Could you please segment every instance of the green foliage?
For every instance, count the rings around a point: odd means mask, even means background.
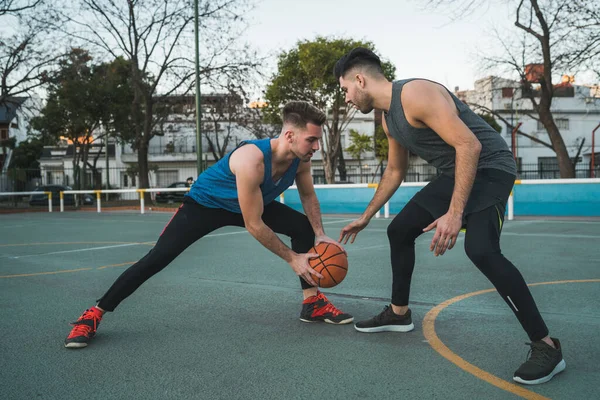
[[[37,176],[39,176],[39,163],[38,161],[42,154],[44,143],[43,141],[37,138],[29,138],[29,139],[20,143],[14,150],[12,154],[10,168],[33,170],[38,170]]]
[[[387,160],[389,148],[389,143],[387,139],[387,135],[386,135],[382,125],[377,125],[375,131],[375,155],[378,160],[381,161]]]
[[[7,149],[14,149],[16,145],[16,139],[15,137],[11,137],[9,138],[4,140],[0,140],[0,148]]]
[[[346,148],[346,151],[350,153],[355,159],[361,160],[363,153],[374,150],[373,142],[373,138],[368,135],[358,133],[356,130],[352,129],[350,131],[350,137],[351,145]]]
[[[286,102],[294,100],[305,100],[322,109],[336,106],[341,108],[344,104],[343,94],[333,73],[335,63],[345,54],[355,47],[366,47],[376,51],[373,43],[346,39],[338,39],[323,37],[318,37],[313,40],[299,41],[295,47],[286,52],[282,52],[278,58],[278,70],[267,87],[265,97],[269,105],[266,109],[266,122],[280,124],[280,109]],[[393,79],[395,72],[395,68],[390,62],[383,62],[382,66],[387,79]]]
[[[63,137],[79,143],[90,139],[95,130],[101,125],[112,135],[124,141],[131,141],[133,133],[130,116],[133,93],[129,63],[120,57],[109,63],[94,65],[90,54],[84,49],[74,48],[60,63],[60,68],[50,80],[47,103],[39,116],[32,119],[31,124],[33,129],[39,131],[45,140],[56,141]]]

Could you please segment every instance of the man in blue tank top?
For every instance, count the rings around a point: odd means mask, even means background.
[[[440,84],[422,79],[410,79],[391,82],[384,77],[379,58],[370,49],[356,48],[337,61],[334,72],[345,95],[345,101],[365,114],[375,109],[385,111],[382,123],[389,142],[388,164],[373,198],[362,216],[342,229],[340,236],[341,243],[354,242],[356,236],[391,197],[404,179],[408,168],[409,152],[419,156],[438,169],[442,173],[413,197],[388,227],[393,275],[391,304],[372,319],[356,323],[355,328],[361,332],[378,332],[387,331],[408,332],[414,328],[408,306],[411,279],[415,262],[415,239],[424,232],[436,229],[429,249],[437,256],[454,247],[461,227],[466,227],[465,248],[468,257],[492,283],[516,316],[531,340],[531,354],[528,360],[518,368],[513,377],[515,381],[525,384],[539,384],[547,381],[565,368],[560,342],[551,337],[520,271],[501,252],[499,242],[506,204],[517,174],[514,159],[505,142],[495,130]]]
[[[311,157],[319,148],[319,141],[322,136],[322,126],[326,119],[324,113],[308,103],[299,101],[286,104],[283,110],[283,128],[280,136],[274,139],[252,140],[243,143],[199,176],[186,196],[183,203],[162,232],[156,244],[147,255],[129,268],[117,279],[95,306],[85,311],[76,322],[65,342],[67,348],[85,348],[95,334],[104,312],[113,310],[149,278],[164,268],[188,247],[202,237],[219,228],[226,226],[243,226],[265,247],[286,261],[300,278],[304,299],[299,320],[306,322],[322,321],[333,324],[346,324],[353,321],[353,317],[337,309],[317,288],[312,276],[323,277],[310,267],[308,260],[319,255],[308,252],[314,244],[321,242],[339,243],[325,235],[322,224],[319,203],[315,193],[311,172]],[[305,215],[275,200],[282,193],[295,181],[301,198]],[[291,237],[291,248],[285,245],[275,233]]]

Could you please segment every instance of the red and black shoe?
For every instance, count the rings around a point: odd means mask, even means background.
[[[347,324],[353,321],[353,316],[349,314],[344,313],[337,308],[328,300],[324,294],[319,291],[317,295],[309,297],[303,301],[303,306],[300,317],[300,320],[304,322],[317,322],[321,321],[332,324]]]
[[[79,319],[70,324],[74,326],[67,338],[65,340],[65,348],[81,348],[86,347],[91,339],[95,336],[97,328],[102,318],[103,312],[96,307],[92,307],[84,312]]]

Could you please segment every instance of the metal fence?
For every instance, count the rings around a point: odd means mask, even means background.
[[[64,185],[76,189],[106,189],[107,170],[100,168],[94,172],[87,170],[85,176],[81,173],[77,181],[71,167],[62,169],[36,170],[10,169],[5,173],[0,175],[0,192],[9,192],[30,191],[45,185]],[[197,171],[195,163],[170,163],[167,165],[151,166],[151,171],[149,175],[151,187],[160,188],[168,187],[171,183],[184,181],[189,177],[197,178]],[[336,170],[336,183],[378,183],[385,169],[385,163],[368,162],[361,165],[347,165],[345,176]],[[131,168],[108,168],[108,189],[120,189],[137,188],[140,182],[135,169]],[[518,179],[556,179],[560,178],[558,167],[551,167],[535,164],[524,164],[519,166]],[[427,182],[439,175],[436,169],[426,165],[411,165],[407,173],[406,182]],[[580,162],[576,167],[576,178],[591,178],[590,166]],[[313,166],[313,179],[316,185],[326,183],[323,167]],[[600,167],[597,167],[595,176],[600,178]]]

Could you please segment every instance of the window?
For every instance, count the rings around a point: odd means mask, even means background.
[[[8,138],[8,129],[0,129],[0,140],[7,140]]]
[[[569,130],[569,119],[565,118],[557,118],[555,121],[557,125],[560,130]]]
[[[514,89],[509,87],[504,87],[506,88],[502,88],[502,97],[505,98],[511,98],[513,97]]]
[[[567,118],[557,118],[556,117],[555,122],[559,130],[569,130],[569,119]],[[540,131],[545,131],[545,128],[541,121],[537,120],[537,130]]]

